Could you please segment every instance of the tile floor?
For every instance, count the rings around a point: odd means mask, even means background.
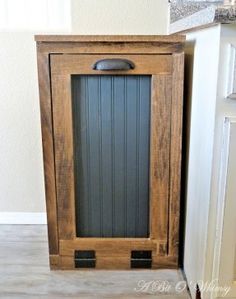
[[[37,299],[84,298],[122,298],[129,299],[133,298],[186,299],[190,298],[186,289],[182,292],[176,291],[176,287],[183,287],[184,284],[182,275],[180,271],[172,270],[154,270],[108,271],[97,270],[89,271],[49,271],[46,225],[0,225],[0,298],[7,299],[33,299]],[[145,288],[140,292],[141,286],[145,282],[150,282],[150,286]],[[165,287],[166,291],[162,292],[159,288]]]

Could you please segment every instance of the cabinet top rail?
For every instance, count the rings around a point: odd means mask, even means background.
[[[54,43],[59,42],[95,42],[108,42],[113,43],[128,42],[132,43],[133,42],[138,42],[161,43],[182,43],[186,40],[184,35],[179,35],[175,34],[173,35],[35,35],[35,41],[40,42]]]

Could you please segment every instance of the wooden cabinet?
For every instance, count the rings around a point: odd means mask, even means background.
[[[116,269],[174,267],[178,266],[179,215],[181,155],[183,64],[183,36],[67,36],[36,36],[37,46],[45,178],[49,242],[50,264],[52,269],[97,268]]]

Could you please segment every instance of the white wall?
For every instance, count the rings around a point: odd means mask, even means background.
[[[64,31],[69,29],[71,24],[70,14],[70,0],[0,0],[0,31],[27,32],[32,32],[38,30],[47,32],[48,31]]]
[[[169,5],[167,0],[90,0],[72,0],[71,10],[72,8],[72,31],[81,34],[124,34],[168,34],[169,18]]]
[[[39,33],[57,31],[61,33],[71,30],[70,25],[72,21],[73,34],[112,34],[155,34],[167,32],[168,8],[167,0],[129,0],[125,1],[111,0],[101,0],[97,1],[85,0],[72,0],[71,9],[69,0],[36,0],[33,5],[31,0],[0,0],[0,139],[0,223],[22,223],[45,222],[45,216],[45,207],[42,154],[39,109],[36,57],[34,34]]]
[[[54,31],[67,32],[70,27],[70,7],[67,0],[42,0],[38,1],[24,0],[0,0],[0,7],[0,126],[0,223],[46,223],[45,210],[45,201],[43,167],[39,102],[37,73],[36,46],[34,39],[34,34],[38,32],[50,32]]]
[[[32,33],[0,33],[0,129],[0,142],[1,146],[0,165],[0,211],[9,212],[13,211],[24,212],[45,212],[42,164],[41,143],[37,81],[37,72],[35,54],[35,45]]]

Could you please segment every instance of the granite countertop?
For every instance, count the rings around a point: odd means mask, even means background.
[[[195,28],[208,26],[213,25],[219,23],[236,23],[236,5],[225,5],[220,1],[203,1],[205,2],[198,1],[178,2],[182,0],[172,0],[171,7],[171,15],[170,34],[189,30]]]

